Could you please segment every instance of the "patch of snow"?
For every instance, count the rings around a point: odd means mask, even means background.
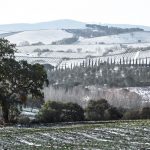
[[[22,139],[18,140],[22,143],[32,146],[36,146],[39,147],[43,145],[40,144],[36,144],[32,142],[28,142],[27,140]]]
[[[145,101],[146,102],[150,102],[150,87],[132,87],[128,88],[129,90],[138,94],[142,96],[142,97]]]
[[[85,133],[79,133],[79,132],[76,134],[80,135],[84,136],[84,137],[92,139],[97,141],[101,141],[108,142],[108,141],[111,142],[111,140],[103,139],[98,138]]]

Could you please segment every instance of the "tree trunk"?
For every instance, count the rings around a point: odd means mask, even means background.
[[[5,99],[4,101],[2,101],[1,105],[2,103],[2,108],[3,118],[6,124],[7,123],[9,122],[9,107],[7,102],[6,101]]]

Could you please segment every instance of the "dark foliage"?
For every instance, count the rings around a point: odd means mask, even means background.
[[[82,107],[77,104],[73,103],[69,102],[71,103],[66,103],[51,101],[47,101],[49,102],[46,102],[40,110],[37,116],[37,119],[42,122],[49,123],[56,122],[60,122],[64,121],[66,122],[79,121],[83,121],[84,119],[84,111]]]
[[[59,69],[52,72],[49,72],[48,77],[48,78],[50,82],[55,87],[57,82],[57,87],[62,87],[67,89],[78,85],[87,86],[91,85],[95,85],[113,87],[134,87],[141,86],[139,87],[145,86],[149,86],[150,84],[150,70],[147,63],[147,65],[140,64],[140,65],[135,62],[134,66],[133,64],[125,64],[119,65],[121,64],[114,64],[112,61],[112,64],[102,63],[97,64],[99,65],[94,65],[94,62],[90,61],[90,66],[86,66],[86,64],[85,64],[81,66],[77,66],[72,68],[63,69]]]
[[[125,112],[123,116],[123,119],[128,120],[135,120],[140,119],[139,111],[137,110],[129,110]]]
[[[63,45],[72,44],[78,41],[78,36],[74,36],[70,38],[64,38],[63,40],[52,42],[52,45]]]
[[[62,121],[69,122],[80,121],[84,121],[84,111],[82,107],[75,103],[73,103],[69,102],[69,103],[64,104],[64,108],[62,112],[61,119],[62,117]]]
[[[142,109],[139,113],[141,119],[150,119],[150,107],[146,107],[142,108]]]
[[[89,103],[86,109],[86,116],[87,120],[97,121],[102,120],[116,120],[121,118],[122,116],[122,114],[116,109],[118,108],[113,107],[110,105],[108,103],[105,99],[101,99],[101,100],[94,101],[94,100],[89,101]]]
[[[66,29],[67,32],[72,33],[77,36],[79,37],[79,36],[87,38],[97,37],[111,35],[119,34],[123,33],[127,33],[139,31],[144,31],[143,29],[137,28],[128,28],[122,29],[124,28],[111,27],[99,25],[93,24],[88,24],[86,25],[87,29]]]
[[[41,90],[43,89],[43,86],[46,81],[48,85],[47,74],[42,65],[36,64],[33,65],[29,64],[25,61],[21,61],[19,62],[15,60],[15,58],[14,54],[16,51],[15,45],[10,43],[9,41],[4,39],[0,39],[0,103],[2,107],[3,117],[5,121],[5,122],[9,122],[9,111],[12,105],[13,106],[19,104],[25,103],[28,95],[30,94],[34,98],[43,98],[43,94]]]
[[[36,42],[38,43],[33,43],[30,45],[36,46],[40,45],[44,45],[44,43],[40,42]]]
[[[129,119],[133,120],[138,119],[150,119],[150,107],[143,107],[143,108],[136,110],[128,110],[124,113],[123,118],[124,119],[128,119],[129,121]]]

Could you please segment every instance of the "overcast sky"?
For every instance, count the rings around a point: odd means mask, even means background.
[[[31,23],[47,21],[55,20],[60,19],[72,19],[81,21],[86,22],[109,23],[133,24],[146,25],[150,26],[150,0],[0,0],[0,24],[17,23]]]

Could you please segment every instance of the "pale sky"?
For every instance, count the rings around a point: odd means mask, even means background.
[[[71,19],[86,22],[109,23],[132,24],[141,25],[145,25],[150,26],[150,0],[0,0],[0,24],[17,23],[31,23],[47,21],[55,20],[60,19]]]

